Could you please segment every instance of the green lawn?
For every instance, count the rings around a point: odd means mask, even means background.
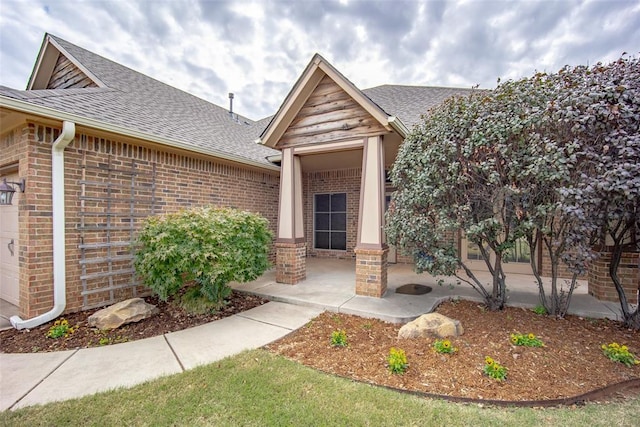
[[[184,425],[261,426],[368,425],[375,426],[398,425],[469,425],[478,426],[501,425],[536,426],[540,425],[585,426],[635,426],[640,418],[640,398],[621,403],[591,404],[576,408],[526,409],[483,408],[476,405],[447,403],[443,401],[423,399],[323,374],[262,350],[254,350],[217,363],[127,389],[109,392],[70,401],[0,413],[0,426],[101,426]]]

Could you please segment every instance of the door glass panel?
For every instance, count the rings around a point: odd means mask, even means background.
[[[346,250],[346,232],[332,232],[331,235],[331,249],[338,250]]]
[[[329,212],[330,210],[330,195],[328,194],[319,194],[315,196],[315,207],[317,212]]]
[[[346,193],[340,193],[336,194],[332,194],[331,197],[331,211],[334,212],[345,212],[346,210]]]
[[[316,221],[316,230],[321,231],[326,231],[330,230],[330,214],[326,213],[316,213],[315,217]]]
[[[336,231],[346,231],[346,213],[332,213],[331,216],[331,230]]]
[[[316,232],[315,235],[315,247],[319,249],[328,249],[330,248],[329,241],[329,232]]]
[[[319,194],[315,195],[315,208],[314,219],[315,241],[315,248],[323,249],[346,250],[346,236],[347,224],[346,201],[346,193],[336,193],[334,194]]]

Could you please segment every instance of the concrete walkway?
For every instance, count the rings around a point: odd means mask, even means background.
[[[280,338],[303,325],[325,310],[376,318],[396,323],[404,323],[432,310],[442,301],[457,297],[480,301],[479,295],[466,284],[457,285],[451,278],[443,278],[444,284],[440,285],[437,278],[424,274],[416,275],[409,266],[398,264],[389,266],[388,290],[383,298],[355,296],[355,270],[353,261],[307,259],[307,280],[294,286],[275,283],[275,272],[268,272],[252,283],[231,285],[236,289],[266,297],[271,302],[239,314],[201,326],[148,339],[101,347],[51,353],[21,354],[0,354],[0,410],[12,409],[74,398],[121,387],[128,387],[163,376],[182,372],[197,366],[211,363],[246,350],[260,347]],[[570,313],[584,317],[620,319],[619,304],[599,301],[586,293],[586,283],[581,282],[572,299]],[[535,307],[538,303],[537,289],[529,275],[508,275],[508,305],[522,307]],[[431,287],[431,292],[423,295],[405,295],[394,292],[403,284],[421,284]],[[480,275],[481,280],[489,282],[490,276]]]
[[[102,347],[47,353],[21,354],[0,354],[0,410],[14,409],[39,404],[70,399],[122,387],[130,387],[163,376],[183,372],[197,366],[211,363],[236,354],[248,349],[258,348],[282,337],[305,324],[320,313],[321,309],[274,302],[270,302],[245,312],[204,325],[152,338]]]
[[[293,286],[275,283],[275,271],[269,271],[255,281],[243,284],[233,284],[232,288],[264,297],[270,300],[318,308],[325,310],[376,318],[394,323],[405,323],[414,319],[422,314],[430,312],[442,302],[454,298],[482,301],[480,295],[466,283],[457,284],[454,277],[434,277],[425,273],[417,275],[409,264],[390,264],[388,270],[388,289],[382,299],[355,295],[355,263],[351,260],[343,260],[307,258],[307,279]],[[621,320],[620,303],[601,301],[588,294],[586,281],[579,281],[572,298],[569,313],[578,316],[592,318],[608,318],[614,320]],[[531,308],[539,305],[538,289],[532,276],[520,274],[508,274],[506,279],[507,283],[507,305],[516,307]],[[406,284],[418,284],[428,286],[432,291],[423,295],[409,295],[396,293],[397,288]],[[477,277],[487,288],[492,279],[488,272],[476,272]],[[566,287],[565,281],[560,279],[560,284]],[[546,289],[551,286],[547,282]]]

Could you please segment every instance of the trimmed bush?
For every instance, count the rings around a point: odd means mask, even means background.
[[[215,208],[210,206],[189,209],[178,212],[147,218],[137,238],[135,249],[134,266],[145,285],[149,287],[164,301],[176,294],[184,285],[195,282],[199,287],[199,292],[210,301],[221,304],[231,291],[228,285],[231,281],[244,282],[256,279],[269,267],[268,253],[272,235],[268,228],[268,221],[259,215],[234,209]]]

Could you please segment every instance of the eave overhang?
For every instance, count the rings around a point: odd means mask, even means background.
[[[54,120],[59,121],[68,121],[73,122],[78,126],[94,129],[104,132],[112,133],[177,149],[188,151],[254,167],[275,171],[281,170],[278,166],[256,162],[242,157],[227,153],[205,149],[182,143],[182,142],[140,131],[71,113],[64,112],[47,107],[36,105],[2,95],[0,95],[0,108],[5,108],[27,114]]]

